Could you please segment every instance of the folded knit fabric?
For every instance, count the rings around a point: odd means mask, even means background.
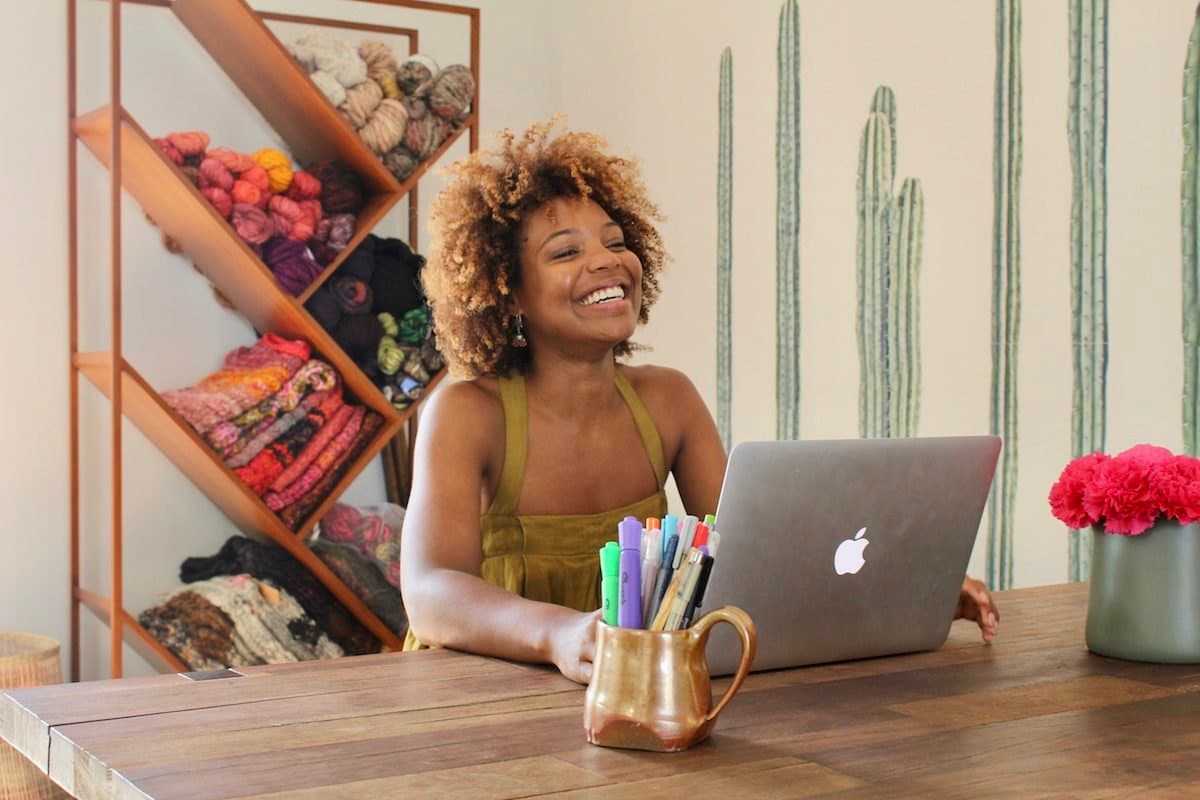
[[[364,406],[353,406],[344,425],[313,460],[301,476],[291,483],[283,492],[269,491],[262,497],[269,509],[277,512],[306,495],[329,470],[338,457],[349,448],[360,430],[366,410]]]
[[[335,436],[343,429],[354,413],[354,406],[344,405],[337,409],[307,442],[285,468],[270,484],[270,490],[276,492],[283,491],[302,475]]]
[[[193,670],[219,669],[229,665],[239,657],[234,651],[234,625],[227,615],[208,600],[190,589],[185,588],[176,591],[165,598],[159,605],[148,608],[139,615],[139,623],[157,640]]]
[[[296,408],[278,417],[272,422],[256,432],[238,452],[225,460],[227,465],[235,469],[246,465],[264,449],[284,435],[310,412],[320,406],[327,398],[332,390],[314,390],[306,393]]]
[[[296,502],[286,507],[279,512],[280,519],[292,530],[298,530],[302,524],[335,488],[336,484],[352,465],[357,457],[367,446],[382,425],[382,417],[369,411],[364,417],[359,430],[347,449],[343,450],[329,469],[309,492]]]
[[[218,423],[205,434],[206,440],[224,460],[235,454],[262,428],[268,427],[281,415],[295,409],[308,392],[330,389],[338,383],[338,375],[327,362],[313,359],[303,365],[273,394],[235,418]]]
[[[400,526],[403,520],[403,508],[390,504],[384,508],[394,519],[390,522],[381,514],[364,513],[360,509],[348,504],[336,503],[319,522],[319,539],[346,544],[355,548],[372,562],[391,585],[399,588],[400,582],[399,548],[400,538]]]
[[[186,584],[218,576],[246,573],[288,591],[321,629],[349,655],[379,652],[379,641],[347,612],[331,593],[307,569],[282,548],[236,535],[229,538],[215,556],[187,558],[181,566],[180,577]]]
[[[236,474],[258,495],[263,495],[271,484],[296,458],[319,431],[345,406],[340,391],[331,391],[320,406],[308,412],[303,419],[252,459],[248,464],[235,470]]]
[[[265,581],[256,581],[263,597],[274,609],[274,614],[268,618],[277,637],[282,641],[302,660],[338,658],[344,655],[342,648],[330,639],[304,610],[290,593]]]
[[[222,576],[192,584],[189,588],[204,597],[227,614],[233,622],[235,630],[250,651],[253,664],[289,663],[299,660],[295,653],[284,643],[292,638],[284,623],[280,623],[286,639],[282,641],[276,636],[266,618],[274,615],[274,610],[265,600],[251,576],[243,574],[228,576]]]
[[[222,369],[208,376],[195,386],[165,392],[162,396],[167,404],[183,417],[197,432],[204,434],[220,422],[234,418],[274,394],[308,359],[310,350],[306,342],[286,339],[274,334],[266,334],[251,347],[237,348],[226,356]]]
[[[408,625],[401,594],[397,588],[388,582],[376,566],[365,556],[352,546],[318,538],[312,545],[313,551],[347,586],[357,596],[362,599],[367,606],[390,629],[401,636],[406,633]]]

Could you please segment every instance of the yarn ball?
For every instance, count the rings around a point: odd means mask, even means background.
[[[428,114],[418,119],[410,119],[404,135],[404,146],[420,160],[427,159],[445,138],[445,131],[438,118]]]
[[[400,64],[396,72],[396,81],[405,96],[413,95],[417,90],[436,76],[440,70],[436,62],[429,56],[422,54],[414,54]]]
[[[274,227],[268,214],[256,206],[242,203],[233,204],[230,220],[239,237],[248,243],[254,245],[261,245],[267,242],[274,234]]]
[[[308,213],[299,203],[281,195],[271,196],[268,206],[271,220],[276,235],[283,236],[303,242],[311,238],[315,230],[315,224]]]
[[[320,181],[322,188],[320,199],[323,208],[327,214],[357,214],[362,209],[364,201],[364,191],[360,180],[356,174],[342,163],[330,160],[320,162],[310,167],[309,172]]]
[[[341,319],[333,332],[333,336],[339,347],[356,360],[377,347],[384,334],[381,323],[373,315],[362,315],[346,316]]]
[[[314,200],[319,198],[321,190],[321,182],[307,172],[302,170],[294,172],[291,184],[286,194],[289,198],[297,201]]]
[[[346,99],[339,107],[340,114],[357,130],[366,124],[384,98],[384,91],[376,80],[369,80],[361,83],[352,89],[346,91]]]
[[[280,285],[293,296],[299,296],[319,276],[322,270],[304,243],[291,239],[280,237],[275,237],[266,242],[262,247],[262,258],[275,275]]]
[[[398,342],[411,345],[418,345],[426,339],[429,333],[432,321],[432,316],[427,306],[423,305],[406,312],[398,322],[398,331],[395,335]]]
[[[406,147],[400,145],[384,155],[382,159],[385,166],[397,179],[402,181],[408,178],[416,169],[420,162]]]
[[[381,312],[376,315],[383,325],[386,333],[389,336],[395,338],[399,331],[399,326],[395,316],[387,312]]]
[[[368,314],[371,310],[372,296],[369,286],[362,280],[347,275],[337,277],[330,282],[330,289],[340,308],[346,315]]]
[[[233,208],[233,200],[229,193],[219,188],[213,187],[200,188],[201,193],[224,219],[229,219]]]
[[[155,137],[153,141],[166,158],[177,166],[182,166],[184,162],[183,154],[165,137]]]
[[[399,65],[390,48],[383,42],[368,39],[360,44],[358,50],[360,55],[367,64],[368,78],[380,87],[382,96],[397,100],[401,95],[396,79],[396,73]]]
[[[211,140],[208,134],[201,131],[192,131],[188,132],[179,132],[168,134],[165,138],[173,148],[179,152],[183,158],[184,163],[191,161],[196,165],[202,159]]]
[[[416,272],[394,264],[377,262],[375,271],[370,283],[374,301],[372,310],[377,313],[385,311],[399,316],[423,303],[423,298],[416,284]]]
[[[230,192],[236,203],[245,203],[265,208],[270,197],[269,187],[270,181],[266,171],[259,165],[255,165],[239,175]]]
[[[378,237],[373,234],[368,234],[356,248],[346,256],[339,268],[339,274],[355,278],[369,284],[372,279],[375,268],[375,247]]]
[[[423,97],[417,96],[406,96],[402,101],[408,114],[409,120],[425,118],[429,113],[428,106]]]
[[[405,359],[405,352],[393,337],[385,335],[379,340],[377,350],[377,361],[380,371],[386,375],[393,375],[398,372]]]
[[[216,160],[224,166],[227,170],[236,175],[246,171],[254,166],[254,160],[248,155],[239,153],[228,148],[215,148],[207,152],[207,158]]]
[[[217,159],[207,156],[200,164],[198,168],[198,186],[202,189],[213,187],[218,188],[226,192],[231,191],[234,181],[234,175]]]
[[[314,72],[310,76],[314,83],[331,104],[338,108],[347,101],[347,89],[327,72]]]
[[[358,131],[360,138],[377,154],[382,155],[395,147],[405,136],[409,118],[405,105],[396,100],[386,99],[381,101],[378,107],[368,120]]]
[[[342,86],[348,88],[355,86],[368,78],[367,63],[351,45],[322,31],[315,31],[299,37],[289,48],[295,58],[311,73],[322,72],[326,73]]]
[[[313,295],[306,304],[306,308],[309,312],[325,330],[332,332],[336,327],[342,318],[342,312],[337,299],[326,285],[319,288]]]
[[[271,192],[277,194],[285,192],[291,184],[293,173],[292,165],[289,158],[279,150],[271,148],[264,148],[255,153],[252,158],[256,164],[264,169],[269,179],[269,188]]]
[[[330,216],[326,218],[330,223],[328,236],[324,241],[329,246],[340,252],[347,246],[356,229],[356,219],[353,214],[343,213]]]
[[[465,116],[470,109],[475,89],[474,77],[465,65],[451,65],[438,74],[428,94],[427,103],[435,115],[447,120],[458,120]]]

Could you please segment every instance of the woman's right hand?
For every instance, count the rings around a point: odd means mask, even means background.
[[[591,612],[577,612],[564,609],[564,615],[551,627],[550,638],[550,652],[551,660],[564,676],[573,681],[585,685],[590,682],[596,644],[596,626],[602,615],[602,609]]]

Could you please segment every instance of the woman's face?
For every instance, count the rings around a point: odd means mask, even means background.
[[[555,346],[568,349],[610,348],[631,337],[637,325],[641,304],[642,264],[636,255],[626,247],[622,230],[596,202],[558,198],[526,214],[521,227],[519,246],[521,276],[514,293],[525,319],[524,328],[531,347]]]

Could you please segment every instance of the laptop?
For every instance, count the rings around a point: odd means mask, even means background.
[[[736,445],[729,459],[714,525],[720,533],[719,550],[700,611],[731,605],[745,609],[757,626],[757,654],[751,669],[756,671],[935,649],[945,641],[992,480],[1001,444],[996,436],[929,438],[752,442]],[[706,655],[714,675],[732,674],[740,661],[740,642],[728,624],[714,627]]]

